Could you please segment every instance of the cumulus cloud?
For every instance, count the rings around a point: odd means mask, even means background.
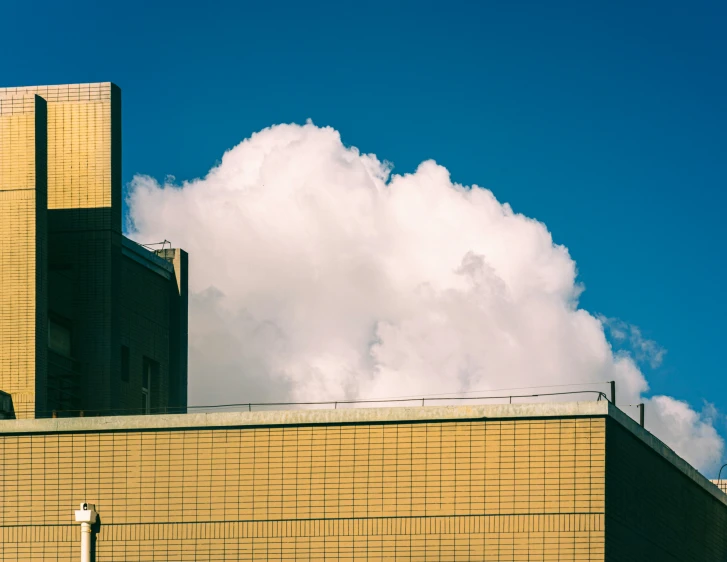
[[[639,363],[646,363],[653,369],[657,368],[662,364],[666,351],[663,347],[653,340],[645,338],[638,327],[627,323],[617,318],[608,318],[602,315],[598,315],[599,319],[610,334],[611,338],[617,343],[622,346],[627,345],[630,352]]]
[[[713,404],[706,404],[701,412],[696,412],[685,402],[666,396],[655,396],[646,401],[645,412],[646,424],[649,430],[662,440],[669,444],[672,448],[697,468],[714,468],[719,465],[724,453],[724,443],[718,434],[714,426],[716,412]]]
[[[414,173],[394,176],[388,163],[343,144],[336,130],[308,125],[279,125],[261,131],[227,152],[206,177],[174,186],[170,178],[162,186],[150,177],[137,176],[130,185],[128,229],[141,242],[167,238],[190,252],[190,402],[198,404],[282,400],[309,401],[483,392],[492,389],[616,380],[620,403],[636,402],[649,387],[632,353],[613,351],[604,331],[604,321],[577,306],[582,287],[578,284],[576,266],[565,247],[554,243],[546,225],[517,213],[484,188],[453,183],[447,170],[433,161],[422,162]],[[654,397],[652,415],[665,441],[701,469],[709,469],[718,459],[702,449],[721,450],[722,442],[710,422],[685,404],[667,397]],[[658,361],[664,354],[632,328],[627,330],[636,350]]]

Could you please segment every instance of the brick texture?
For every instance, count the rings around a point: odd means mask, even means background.
[[[165,430],[133,430],[122,432],[0,436],[4,460],[0,470],[0,559],[5,561],[36,560],[73,561],[77,556],[80,529],[72,520],[74,507],[81,501],[95,502],[100,516],[95,545],[97,561],[287,560],[528,561],[604,561],[605,419],[582,419],[459,421],[413,423]]]

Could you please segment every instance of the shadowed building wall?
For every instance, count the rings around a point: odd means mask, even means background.
[[[644,560],[675,561],[692,561],[727,560],[727,508],[704,489],[696,488],[690,478],[652,449],[644,446],[640,439],[615,421],[609,420],[607,427],[607,495],[606,524],[608,540],[607,562],[640,562]]]
[[[47,101],[47,118],[42,139],[47,138],[47,149],[37,161],[44,165],[43,188],[47,177],[47,229],[48,253],[38,258],[39,270],[48,270],[48,285],[43,314],[47,315],[48,329],[37,338],[43,352],[34,368],[39,373],[34,396],[12,390],[0,381],[0,389],[13,394],[13,401],[31,400],[33,406],[16,408],[17,417],[36,417],[105,413],[129,413],[171,406],[183,409],[186,405],[186,386],[170,400],[168,394],[152,393],[150,388],[170,389],[170,378],[186,381],[186,363],[175,362],[174,372],[169,370],[170,357],[186,353],[186,342],[175,342],[183,351],[160,350],[160,337],[171,343],[170,330],[178,337],[180,327],[170,317],[181,318],[180,312],[172,310],[167,290],[167,306],[162,310],[153,306],[152,296],[144,295],[144,282],[138,283],[138,278],[147,279],[155,271],[165,279],[168,287],[178,286],[177,304],[186,306],[186,292],[182,299],[179,286],[186,290],[186,267],[170,270],[183,278],[183,284],[172,280],[170,274],[154,268],[143,271],[125,266],[124,238],[121,229],[121,91],[112,83],[0,88],[0,100],[36,95]],[[131,332],[139,345],[146,340],[143,326],[150,329],[149,337],[155,341],[153,353],[142,353],[128,346]],[[0,166],[10,168],[24,165],[20,153],[2,150],[0,154]],[[18,234],[3,230],[1,244],[13,248],[19,241]],[[141,303],[163,316],[127,314]],[[1,320],[0,329],[15,334],[19,324]],[[148,388],[143,392],[141,370],[156,377],[147,381]],[[11,306],[13,318],[23,314],[19,303]],[[135,285],[142,294],[131,294],[123,284]],[[154,259],[154,253],[138,246],[135,255],[145,253]],[[14,380],[25,375],[15,372],[6,376]],[[0,365],[8,352],[0,347]],[[38,230],[38,240],[46,241],[45,233]],[[164,336],[157,335],[160,325],[168,332]],[[186,334],[186,323],[180,333]]]
[[[152,253],[125,238],[122,242],[122,270],[120,342],[122,353],[122,371],[118,381],[118,399],[114,407],[121,413],[138,414],[148,406],[150,412],[170,412],[181,413],[187,410],[187,253],[178,249],[167,249]],[[147,388],[148,393],[140,393],[139,388]]]
[[[0,447],[5,453],[0,475],[0,557],[4,560],[75,560],[81,531],[71,515],[80,501],[95,503],[100,516],[95,545],[97,561],[126,560],[251,560],[564,561],[644,560],[724,560],[727,555],[727,496],[606,402],[590,403],[271,412],[0,422]],[[628,512],[644,495],[640,487],[653,475],[649,461],[641,467],[642,456],[651,456],[667,479],[680,483],[680,493],[697,507],[686,512],[664,500],[658,513],[644,509],[640,523]],[[699,520],[702,530],[696,534],[682,533],[683,546],[662,557],[671,539],[659,530],[685,526],[701,510],[710,515]],[[629,502],[609,498],[621,481],[608,479],[618,472],[631,474],[634,484],[623,491]],[[632,521],[633,535],[621,533],[610,520]],[[608,453],[627,446],[630,458]]]

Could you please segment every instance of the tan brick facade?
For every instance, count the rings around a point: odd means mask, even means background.
[[[598,402],[441,407],[278,411],[44,420],[0,421],[0,560],[73,561],[79,553],[80,529],[72,514],[80,502],[95,503],[101,520],[95,527],[94,553],[97,561],[299,560],[472,562],[579,561],[634,562],[669,559],[678,562],[720,561],[727,559],[727,496],[672,451],[610,403]]]
[[[76,560],[79,528],[72,520],[72,508],[80,501],[95,502],[101,518],[96,543],[96,560],[480,560],[484,561],[547,560],[604,561],[605,419],[599,418],[531,420],[455,420],[382,424],[348,424],[109,432],[0,436],[4,459],[0,480],[0,541],[3,560]]]
[[[116,99],[118,88],[109,82],[103,83],[0,88],[0,99],[21,96],[38,96],[47,102],[48,170],[48,209],[111,208],[120,194],[113,193],[121,187],[115,184],[112,167],[112,129],[121,125],[116,120],[112,106],[121,102]]]
[[[47,266],[46,181],[45,164],[46,142],[46,102],[38,96],[27,94],[0,99],[0,389],[10,394],[14,404],[15,415],[20,418],[35,417],[37,379],[42,379],[45,372],[45,344],[37,343],[47,329]]]

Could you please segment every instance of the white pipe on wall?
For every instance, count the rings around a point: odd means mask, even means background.
[[[89,523],[83,522],[81,524],[81,562],[91,562],[91,527]]]
[[[91,525],[96,522],[97,514],[95,508],[95,504],[85,503],[80,503],[80,509],[75,511],[75,521],[81,524],[81,562],[91,562],[91,534],[92,532]]]

